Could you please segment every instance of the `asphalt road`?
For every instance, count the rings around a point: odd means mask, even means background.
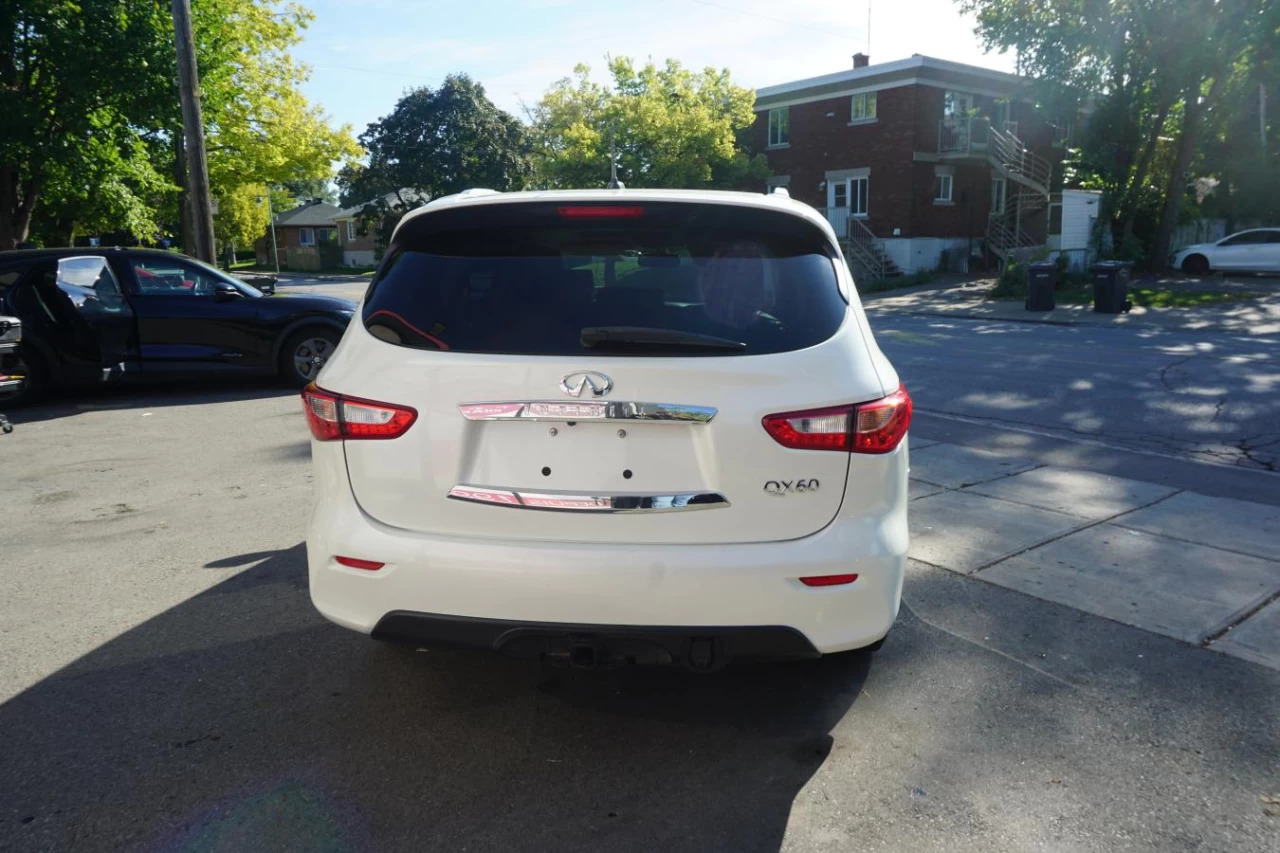
[[[911,565],[900,621],[881,653],[840,655],[814,663],[731,669],[707,678],[662,670],[580,672],[457,653],[400,651],[330,625],[309,606],[301,540],[310,501],[308,436],[295,395],[264,386],[194,391],[99,392],[22,413],[12,436],[0,436],[0,584],[0,850],[334,851],[547,850],[1275,851],[1280,842],[1279,809],[1260,799],[1280,795],[1280,673],[923,565]],[[1086,445],[926,416],[914,432],[933,438],[952,428],[1050,455]],[[1268,475],[1108,450],[1153,479],[1213,470],[1225,489]],[[883,336],[925,408],[960,394]],[[896,320],[879,326],[934,340],[944,332]],[[953,350],[974,346],[951,330]]]
[[[1036,434],[1096,442],[1116,448],[1274,471],[1280,466],[1280,342],[1203,332],[1177,332],[880,315],[868,312],[878,341],[905,380],[922,413]]]

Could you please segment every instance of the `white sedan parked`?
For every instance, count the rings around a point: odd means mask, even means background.
[[[1280,228],[1266,228],[1241,231],[1214,243],[1196,244],[1179,249],[1171,258],[1171,266],[1188,273],[1201,275],[1214,271],[1238,271],[1280,273]]]

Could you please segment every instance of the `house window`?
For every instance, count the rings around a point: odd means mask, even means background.
[[[346,238],[348,242],[355,241],[357,238],[355,220],[347,220],[346,225]]]
[[[315,231],[311,228],[299,228],[299,242],[301,246],[315,246]]]
[[[851,214],[857,217],[864,217],[868,215],[869,177],[862,177],[850,179],[850,192]]]
[[[789,108],[784,107],[769,110],[769,125],[768,146],[773,147],[787,145],[789,138]]]
[[[1006,182],[1004,178],[996,178],[992,180],[991,203],[991,213],[1004,213],[1006,208]]]
[[[869,92],[852,95],[851,122],[870,121],[876,119],[877,97],[875,92]]]
[[[938,203],[952,203],[953,197],[953,175],[949,173],[938,173],[935,178],[935,192],[934,201]]]

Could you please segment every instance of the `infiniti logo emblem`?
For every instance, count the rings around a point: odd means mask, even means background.
[[[596,372],[579,372],[565,375],[562,379],[560,385],[561,390],[568,395],[576,398],[582,396],[585,390],[589,388],[593,397],[600,397],[606,395],[613,388],[613,381],[606,375]]]

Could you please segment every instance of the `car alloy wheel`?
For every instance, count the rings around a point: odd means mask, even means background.
[[[336,348],[333,342],[323,337],[315,336],[302,340],[294,351],[293,362],[299,377],[309,382],[315,379]]]

